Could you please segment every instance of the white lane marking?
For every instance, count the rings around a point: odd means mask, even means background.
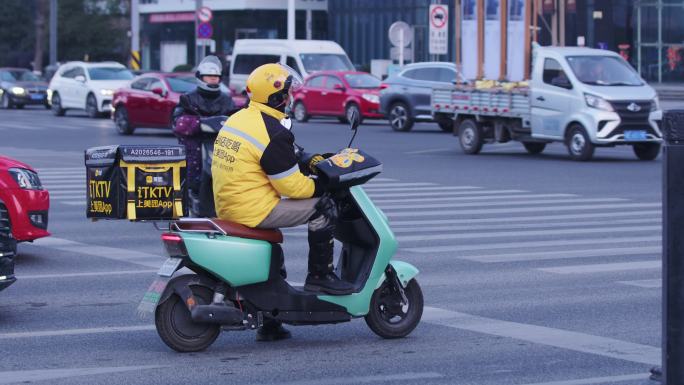
[[[529,200],[512,202],[508,201],[473,202],[463,203],[441,203],[401,204],[387,205],[377,204],[384,210],[430,209],[437,208],[485,207],[502,206],[537,205],[564,204],[587,203],[599,203],[622,202],[626,202],[626,199],[618,198],[570,198],[568,199]]]
[[[58,203],[59,203],[72,206],[85,206],[86,204],[85,200],[81,200],[83,201],[58,201]]]
[[[548,382],[541,383],[527,384],[525,385],[596,385],[601,384],[635,380],[648,380],[648,374],[642,373],[637,374],[612,376],[606,377],[600,377],[590,378],[571,380]]]
[[[550,273],[561,274],[583,274],[596,273],[613,272],[650,269],[659,269],[663,266],[661,261],[640,261],[636,262],[613,263],[603,264],[579,265],[555,267],[542,268],[538,268],[538,270]]]
[[[507,249],[542,247],[549,247],[603,244],[623,244],[649,242],[661,242],[662,236],[646,236],[644,237],[626,237],[577,239],[546,241],[531,241],[517,242],[495,243],[483,244],[461,245],[430,246],[422,247],[414,247],[402,249],[402,251],[421,253],[453,252],[466,251],[486,250]]]
[[[0,333],[0,340],[7,339],[31,338],[44,337],[52,337],[67,336],[91,334],[101,334],[114,333],[129,332],[150,331],[155,330],[155,325],[138,325],[136,326],[119,326],[90,328],[68,329],[43,331],[20,332],[6,333]]]
[[[372,181],[375,182],[393,182],[398,181],[397,179],[389,178],[373,178]]]
[[[661,223],[661,218],[647,218],[645,219],[628,219],[608,221],[599,221],[557,222],[548,223],[544,222],[537,223],[497,224],[489,224],[452,226],[446,225],[407,227],[395,227],[392,229],[394,233],[419,232],[435,232],[458,231],[483,230],[520,229],[545,228],[570,227],[589,226],[612,226],[622,224],[634,224]]]
[[[461,224],[484,223],[491,223],[533,221],[558,220],[562,221],[567,220],[597,218],[603,218],[626,217],[637,216],[641,218],[653,215],[661,219],[661,210],[642,210],[640,211],[629,211],[615,212],[595,213],[573,214],[549,215],[522,216],[520,217],[515,216],[502,219],[501,217],[485,218],[446,219],[440,220],[391,220],[391,227],[400,226],[432,225],[445,224]]]
[[[432,187],[405,187],[401,188],[393,187],[386,187],[382,188],[376,187],[364,187],[364,190],[368,192],[399,192],[422,191],[440,191],[463,190],[470,190],[481,189],[481,187],[469,186],[436,186]]]
[[[506,194],[525,193],[530,192],[525,190],[496,190],[460,189],[453,191],[437,191],[409,192],[397,193],[398,190],[393,190],[389,192],[382,192],[366,191],[371,198],[375,201],[379,198],[389,198],[420,197],[449,197],[472,196],[478,197],[482,196],[483,198],[494,199],[498,198],[502,194]]]
[[[516,262],[560,259],[587,258],[609,256],[620,256],[637,255],[658,257],[662,251],[662,246],[655,246],[653,247],[635,247],[613,248],[593,248],[589,250],[550,250],[539,252],[527,252],[500,254],[465,256],[458,256],[458,258],[477,262],[488,263]],[[599,245],[602,243],[595,243]]]
[[[396,187],[415,187],[432,186],[436,186],[436,183],[424,182],[417,182],[395,183],[374,183],[373,182],[365,184],[365,187],[372,188]]]
[[[42,279],[65,278],[90,277],[109,276],[119,275],[140,274],[145,274],[154,273],[159,270],[123,270],[121,271],[115,271],[93,272],[75,273],[53,274],[24,275],[19,275],[20,280],[35,279]]]
[[[627,281],[617,281],[617,283],[626,285],[630,286],[634,286],[644,288],[661,288],[662,286],[662,280],[663,279],[660,278],[656,279],[639,280]]]
[[[286,385],[334,385],[357,384],[366,384],[378,382],[385,383],[389,381],[415,381],[412,383],[418,383],[418,380],[435,379],[445,377],[442,374],[433,372],[407,372],[409,373],[375,375],[367,376],[331,378],[323,379],[305,380],[301,380],[284,382],[280,381],[271,383],[259,382],[252,385],[267,385],[271,384]]]
[[[477,215],[482,214],[507,214],[529,212],[546,212],[565,211],[588,210],[619,209],[642,208],[648,208],[661,207],[661,203],[618,203],[614,204],[603,204],[552,206],[519,207],[511,208],[485,209],[449,210],[417,211],[405,212],[397,212],[387,213],[390,219],[397,217],[439,216]],[[506,218],[502,218],[501,221],[509,220]]]
[[[396,236],[397,240],[406,242],[411,241],[446,240],[486,238],[511,237],[538,236],[546,235],[597,234],[620,232],[661,231],[662,225],[656,225],[654,226],[616,226],[609,228],[582,228],[543,230],[514,231],[492,232],[470,233],[451,234],[451,233],[427,235],[428,234],[414,235],[402,235]]]
[[[84,191],[85,191],[87,186],[86,185],[84,180],[83,183],[58,184],[56,183],[42,183],[45,188],[52,189],[70,189],[68,188],[75,189],[79,188]]]
[[[21,383],[28,383],[36,381],[42,381],[93,375],[109,374],[116,373],[164,368],[168,366],[150,365],[144,366],[105,367],[89,368],[78,368],[56,369],[13,371],[0,372],[0,384]]]
[[[547,198],[563,198],[578,197],[574,194],[521,194],[517,195],[499,195],[494,198],[490,196],[442,196],[427,198],[423,197],[419,198],[394,199],[373,199],[375,204],[400,203],[423,202],[462,201],[484,200],[503,199],[511,200],[518,199]],[[514,206],[517,202],[511,202]]]
[[[527,341],[532,343],[566,349],[574,351],[646,364],[661,364],[661,349],[656,347],[582,333],[540,326],[493,319],[431,307],[425,307],[422,320],[430,323],[458,329]]]
[[[81,194],[75,195],[77,194],[64,195],[54,194],[50,194],[50,199],[53,200],[63,200],[82,199],[84,202],[86,198],[86,194]]]
[[[72,252],[120,261],[132,263],[148,267],[159,268],[163,262],[164,257],[154,254],[125,249],[96,245],[91,245],[60,238],[50,237],[35,240],[34,245],[49,247],[62,251]]]
[[[438,152],[444,152],[448,151],[451,152],[455,152],[455,148],[439,148],[435,149],[430,149],[414,151],[404,152],[404,154],[409,155],[414,155],[431,153]]]
[[[610,338],[546,327],[487,318],[433,307],[424,307],[422,321],[433,324],[458,329],[526,341],[542,345],[555,347],[634,362],[648,364],[659,364],[661,357],[661,349],[655,347],[628,342]],[[66,336],[89,334],[116,333],[128,332],[151,331],[155,330],[155,325],[141,325],[137,326],[105,327],[81,329],[4,333],[0,334],[0,340],[8,339]]]

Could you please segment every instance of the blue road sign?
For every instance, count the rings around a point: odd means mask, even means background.
[[[209,39],[212,37],[213,33],[213,28],[211,24],[206,22],[204,23],[200,23],[198,26],[197,33],[197,37],[200,38],[205,39]]]

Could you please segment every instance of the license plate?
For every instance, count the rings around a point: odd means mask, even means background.
[[[44,99],[44,95],[40,94],[34,94],[30,95],[30,97],[32,100],[40,100]]]
[[[164,263],[159,270],[157,274],[160,276],[165,277],[171,277],[178,267],[181,264],[182,260],[178,258],[168,258]]]
[[[154,313],[157,305],[158,304],[165,289],[171,279],[170,277],[159,277],[152,283],[143,297],[137,309],[137,313],[140,318],[144,320]]]
[[[647,138],[646,135],[646,131],[642,130],[628,130],[624,132],[624,139],[627,141],[644,140]]]

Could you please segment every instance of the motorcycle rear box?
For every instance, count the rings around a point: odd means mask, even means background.
[[[87,203],[86,214],[88,218],[105,219],[156,220],[182,218],[184,211],[183,205],[185,192],[186,164],[184,146],[158,145],[113,145],[86,149],[85,154],[85,162],[87,173]]]

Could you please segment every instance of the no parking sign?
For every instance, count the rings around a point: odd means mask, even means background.
[[[448,9],[446,6],[438,4],[432,4],[429,9],[429,54],[448,54]]]

